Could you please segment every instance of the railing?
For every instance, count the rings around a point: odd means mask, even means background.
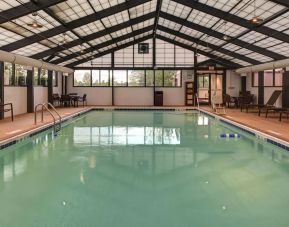
[[[200,114],[200,110],[199,101],[198,94],[197,93],[195,94],[197,105],[197,107]]]
[[[53,124],[54,134],[58,134],[56,133],[61,130],[61,128],[62,118],[58,112],[51,103],[44,103],[42,104],[38,104],[35,106],[34,115],[34,120],[35,126],[37,123],[37,110],[41,105],[41,122],[45,121],[44,120],[44,110],[45,110],[52,116],[53,120]],[[57,130],[56,125],[56,119],[52,111],[48,109],[50,108],[49,107],[55,112],[59,119],[58,126],[59,124],[59,128]]]

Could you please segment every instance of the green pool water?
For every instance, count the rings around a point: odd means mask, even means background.
[[[91,112],[64,127],[59,136],[55,137],[48,131],[10,147],[0,152],[0,227],[7,227],[136,227],[230,227],[236,226],[257,227],[274,227],[289,226],[289,156],[285,151],[218,121],[196,113],[164,112],[121,112],[105,112]],[[240,133],[241,139],[224,139],[219,136],[223,133]]]

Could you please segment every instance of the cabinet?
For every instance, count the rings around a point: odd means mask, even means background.
[[[185,100],[186,106],[193,106],[194,104],[194,82],[186,82],[185,93]]]

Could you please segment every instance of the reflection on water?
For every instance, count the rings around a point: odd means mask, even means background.
[[[93,146],[118,145],[140,145],[169,144],[171,145],[176,144],[180,144],[180,128],[173,128],[151,127],[133,127],[111,126],[105,127],[74,127],[73,140],[75,144],[85,144]]]

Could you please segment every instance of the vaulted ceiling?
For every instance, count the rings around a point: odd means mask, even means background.
[[[289,54],[289,0],[283,0],[183,0],[37,0],[1,0],[0,5],[0,49],[38,59],[42,59],[53,63],[73,67],[92,58],[96,58],[154,37],[190,50],[196,51],[212,59],[225,62],[233,67],[240,67],[288,58]],[[262,17],[263,21],[256,26],[248,21],[255,15]],[[44,27],[31,29],[27,24],[35,20]],[[32,16],[33,12],[37,12],[37,16]],[[224,40],[224,35],[228,36],[228,39]]]

